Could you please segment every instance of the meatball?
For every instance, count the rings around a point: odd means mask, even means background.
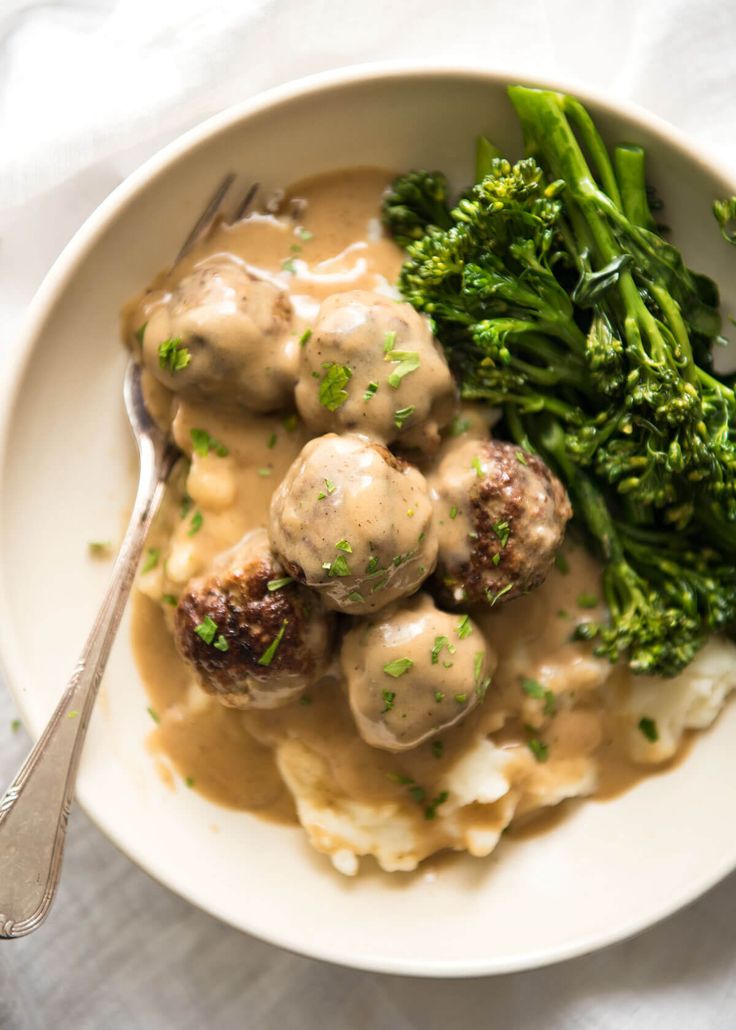
[[[201,687],[227,706],[241,708],[274,708],[290,702],[319,677],[326,665],[332,636],[332,617],[325,612],[318,597],[290,579],[270,551],[265,530],[256,530],[248,535],[207,575],[192,581],[180,600],[175,613],[175,639],[180,655],[194,667]]]
[[[407,447],[431,450],[439,444],[439,430],[452,419],[456,392],[450,370],[425,318],[410,305],[369,291],[353,291],[331,295],[323,301],[312,331],[302,349],[298,381],[295,394],[297,406],[307,426],[314,432],[360,431],[387,444],[397,441]]]
[[[387,448],[362,436],[330,434],[311,440],[296,459],[273,496],[270,511],[270,543],[291,575],[319,592],[327,606],[353,615],[377,610],[397,599],[412,594],[431,573],[436,563],[437,541],[432,521],[432,505],[427,484],[421,473],[407,462],[394,456]]]
[[[436,608],[431,598],[423,592],[406,604],[359,623],[344,636],[341,654],[341,666],[348,688],[350,706],[360,735],[371,746],[395,752],[411,749],[465,717],[485,696],[496,661],[480,631],[467,615],[449,614]]]
[[[297,355],[294,340],[288,336],[292,315],[291,305],[285,292],[269,282],[252,277],[240,260],[228,255],[216,255],[198,264],[193,273],[183,278],[171,293],[164,293],[157,304],[148,309],[148,319],[138,332],[142,339],[142,358],[147,369],[166,387],[188,399],[240,406],[255,412],[266,412],[278,409],[290,402],[295,379]]]
[[[468,440],[447,450],[430,477],[432,495],[435,502],[439,550],[437,574],[443,599],[452,604],[472,603],[484,600],[492,604],[513,599],[542,583],[564,538],[565,527],[573,512],[564,487],[541,459],[510,443],[496,440]]]

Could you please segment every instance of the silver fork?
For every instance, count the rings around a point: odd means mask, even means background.
[[[105,666],[129,595],[148,531],[162,499],[170,472],[181,454],[170,437],[157,426],[145,404],[141,383],[141,365],[132,357],[126,369],[123,388],[125,407],[140,455],[139,482],[130,521],[114,566],[109,588],[67,687],[38,742],[34,746],[0,802],[0,937],[8,939],[22,937],[41,926],[53,902],[60,876],[65,837],[83,743]],[[211,228],[236,177],[229,173],[220,183],[182,245],[174,263],[181,259]],[[243,218],[259,187],[251,185],[229,220]]]

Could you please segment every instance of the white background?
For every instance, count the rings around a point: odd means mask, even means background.
[[[51,262],[87,214],[139,162],[179,132],[229,104],[291,78],[348,63],[401,57],[461,61],[586,84],[651,108],[724,157],[736,161],[736,6],[724,0],[272,0],[0,0],[0,361],[11,349],[26,305]],[[128,862],[77,812],[71,822],[63,882],[56,906],[43,930],[30,938],[0,945],[0,1027],[4,1030],[125,1030],[262,1028],[283,1030],[340,1027],[349,1030],[447,1030],[503,1027],[584,1030],[725,1030],[736,1026],[736,878],[724,883],[695,905],[638,938],[595,955],[537,972],[477,981],[420,981],[339,970],[283,953],[222,926],[167,892]],[[23,731],[12,733],[13,703],[0,690],[0,778],[8,780],[29,745]]]

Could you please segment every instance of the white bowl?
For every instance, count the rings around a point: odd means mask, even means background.
[[[283,87],[210,120],[156,155],[104,202],[61,255],[38,293],[2,404],[4,449],[0,470],[0,647],[8,681],[29,729],[38,736],[69,674],[106,583],[110,567],[87,558],[88,540],[119,537],[134,478],[134,454],[122,407],[121,386],[125,356],[118,338],[118,307],[170,259],[197,210],[225,170],[234,168],[268,188],[334,167],[359,164],[443,167],[460,183],[470,178],[474,135],[483,131],[512,155],[520,152],[520,134],[504,89],[514,75],[432,67],[382,66],[321,75]],[[648,779],[613,803],[581,803],[555,830],[526,841],[505,842],[489,860],[459,858],[430,873],[388,876],[372,870],[352,881],[336,875],[325,858],[310,852],[301,833],[211,805],[183,786],[173,792],[163,784],[143,743],[150,726],[145,695],[131,657],[128,627],[123,626],[112,656],[83,759],[77,794],[86,811],[119,847],[162,883],[236,927],[304,954],[371,970],[437,976],[488,974],[533,967],[588,951],[630,935],[694,899],[736,866],[736,705],[729,708],[677,769]],[[736,252],[721,241],[709,208],[714,197],[736,193],[736,179],[703,158],[672,128],[642,112],[583,95],[610,140],[639,140],[649,153],[649,175],[667,202],[666,219],[689,262],[727,287],[736,280]]]

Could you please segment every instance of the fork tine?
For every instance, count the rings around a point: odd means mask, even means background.
[[[244,217],[251,205],[259,189],[260,184],[256,182],[249,188],[231,220],[231,224],[238,221]]]
[[[177,264],[192,248],[197,241],[210,225],[220,208],[225,197],[236,178],[235,174],[231,172],[225,176],[216,189],[209,201],[187,236],[172,264]]]

